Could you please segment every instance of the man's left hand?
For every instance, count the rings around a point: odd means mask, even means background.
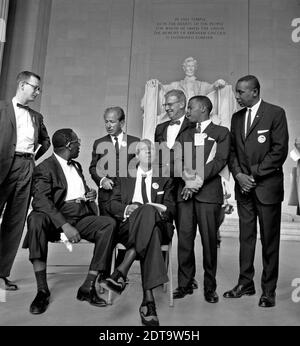
[[[96,190],[92,189],[88,192],[87,192],[85,196],[87,201],[94,201],[96,199],[97,195],[97,194]]]

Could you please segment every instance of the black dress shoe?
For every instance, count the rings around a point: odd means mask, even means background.
[[[275,305],[275,293],[267,294],[268,293],[263,293],[259,301],[259,306],[262,307],[267,308],[276,306]]]
[[[96,292],[95,288],[94,286],[89,289],[88,290],[82,287],[79,288],[77,295],[77,299],[81,301],[88,301],[91,305],[99,307],[103,307],[107,305],[106,301],[98,296]]]
[[[153,302],[146,302],[146,303],[141,305],[139,309],[139,311],[141,319],[143,325],[148,326],[159,326],[159,322],[158,317],[156,311],[155,303]]]
[[[246,285],[240,285],[238,284],[231,290],[224,293],[223,296],[225,298],[239,298],[243,296],[244,295],[249,295],[247,296],[253,295],[256,293],[255,289],[254,284]]]
[[[102,294],[104,294],[104,289],[100,284],[107,276],[107,274],[106,273],[101,271],[97,276],[95,283],[95,286],[96,292],[98,296]]]
[[[206,290],[204,293],[205,300],[210,303],[217,303],[219,300],[219,298],[215,290]]]
[[[5,277],[0,277],[0,279],[2,279],[4,281],[5,285],[5,290],[10,291],[14,291],[18,290],[18,286],[11,281],[9,280]]]
[[[192,289],[198,289],[198,284],[195,278],[193,278],[191,285]]]
[[[100,282],[100,285],[105,289],[110,290],[118,294],[121,294],[124,290],[128,282],[127,282],[126,278],[119,270],[115,270],[110,276]]]
[[[193,288],[190,286],[184,287],[180,287],[179,285],[178,289],[177,287],[173,293],[173,298],[175,299],[179,299],[183,298],[188,294],[193,294]]]
[[[41,314],[45,312],[49,304],[50,291],[39,290],[35,298],[31,304],[30,307],[30,313],[35,314]]]

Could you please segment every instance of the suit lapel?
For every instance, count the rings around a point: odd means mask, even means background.
[[[252,123],[247,137],[250,135],[253,130],[257,125],[261,119],[263,115],[264,107],[264,103],[262,100],[261,103],[259,107],[255,117]]]
[[[36,150],[36,146],[38,142],[38,123],[37,118],[35,112],[30,109],[29,108],[29,113],[31,118],[34,130],[34,138],[35,148]]]
[[[13,104],[14,103],[10,102],[8,104],[8,115],[11,121],[14,128],[16,129],[16,118],[14,109]]]
[[[65,175],[62,168],[60,164],[56,158],[54,154],[51,157],[55,166],[56,166],[56,171],[58,174],[65,188],[66,192],[67,192],[68,185],[67,182]]]

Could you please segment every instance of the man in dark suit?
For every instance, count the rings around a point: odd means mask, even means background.
[[[103,287],[114,291],[120,294],[125,289],[126,283],[126,276],[132,264],[135,259],[140,259],[143,291],[143,301],[140,307],[140,315],[143,324],[149,326],[159,325],[154,298],[152,291],[155,287],[163,284],[168,281],[166,269],[161,248],[161,244],[168,244],[172,238],[174,226],[172,225],[175,208],[175,200],[173,180],[170,178],[162,178],[157,176],[157,171],[152,166],[155,154],[154,146],[149,140],[145,139],[138,143],[136,149],[137,157],[139,164],[136,173],[136,177],[122,178],[117,178],[115,186],[113,190],[111,199],[107,202],[107,211],[120,222],[119,241],[124,244],[127,250],[123,261],[117,268],[112,275],[100,283]],[[147,203],[149,202],[161,204],[159,208]]]
[[[105,128],[108,134],[101,138],[96,140],[93,145],[92,158],[89,169],[91,176],[98,188],[98,202],[100,213],[101,215],[105,215],[106,211],[104,207],[105,202],[110,198],[114,183],[112,178],[120,176],[127,176],[127,165],[135,156],[135,148],[136,144],[139,140],[139,138],[126,134],[122,130],[125,123],[125,113],[121,107],[110,107],[105,110],[104,115],[104,120]]]
[[[178,154],[177,150],[180,145],[180,139],[183,133],[191,126],[185,116],[186,112],[186,98],[183,91],[174,89],[166,93],[164,106],[167,114],[170,120],[158,125],[155,131],[155,142],[160,145],[157,155],[160,164],[165,165],[170,169],[165,173],[172,177],[180,177],[182,172],[181,166],[179,167],[174,166],[177,162],[181,162],[181,157],[179,161],[176,160]]]
[[[217,234],[223,201],[223,191],[220,173],[227,163],[230,150],[230,136],[227,128],[212,123],[210,116],[212,105],[211,101],[205,96],[193,96],[188,103],[187,118],[194,126],[184,133],[182,137],[182,146],[189,146],[190,159],[184,154],[184,173],[178,191],[177,203],[178,217],[178,287],[174,292],[174,298],[178,299],[193,293],[191,283],[195,273],[195,266],[194,243],[197,225],[198,225],[201,237],[203,250],[204,284],[204,296],[206,301],[210,303],[218,303],[218,296],[216,292],[217,246]],[[192,179],[192,172],[202,180],[202,185],[199,189],[190,188],[188,178]]]
[[[34,314],[41,314],[46,310],[49,303],[50,292],[48,287],[46,275],[46,267],[48,248],[48,241],[58,241],[63,232],[69,242],[76,243],[82,238],[95,243],[94,251],[87,277],[77,294],[77,300],[86,301],[95,306],[100,307],[107,305],[105,301],[97,296],[95,289],[95,282],[98,274],[105,275],[112,252],[113,240],[116,223],[114,219],[106,216],[97,216],[98,210],[94,201],[96,197],[96,191],[89,189],[85,181],[80,164],[72,159],[77,158],[79,153],[80,141],[72,129],[62,129],[55,132],[52,138],[52,142],[54,149],[54,154],[36,167],[34,172],[33,191],[33,209],[28,218],[28,231],[24,240],[23,248],[29,248],[29,258],[32,263],[37,283],[38,292],[30,307],[30,312]]]
[[[281,108],[263,101],[260,97],[260,85],[258,79],[254,76],[248,75],[238,80],[236,87],[236,98],[239,105],[245,107],[233,115],[231,126],[231,150],[229,166],[235,181],[235,194],[237,201],[237,206],[240,222],[240,271],[238,283],[232,290],[224,293],[224,298],[239,298],[244,295],[255,295],[255,289],[253,280],[254,274],[254,260],[257,231],[257,217],[259,221],[262,246],[263,270],[261,280],[262,294],[258,305],[262,307],[275,307],[275,292],[278,278],[281,208],[284,193],[283,186],[283,172],[282,168],[288,152],[288,131],[285,111]]]
[[[41,114],[28,107],[29,103],[34,101],[41,91],[40,84],[40,77],[33,72],[23,71],[17,75],[17,89],[16,94],[12,100],[5,102],[0,100],[0,127],[1,131],[0,140],[0,217],[5,207],[0,232],[0,278],[4,280],[6,290],[16,290],[19,288],[8,279],[17,251],[22,236],[30,199],[30,192],[34,162],[46,152],[50,145],[50,140]]]

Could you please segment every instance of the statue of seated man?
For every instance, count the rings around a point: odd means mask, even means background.
[[[177,89],[182,90],[185,94],[188,101],[192,96],[201,95],[208,96],[213,104],[213,121],[221,125],[228,127],[230,126],[230,118],[236,108],[236,104],[233,92],[231,86],[226,83],[223,79],[216,80],[213,84],[203,81],[199,81],[195,75],[197,68],[197,60],[192,57],[188,57],[184,61],[182,66],[185,73],[185,78],[179,81],[175,81],[165,85],[156,79],[151,79],[145,83],[145,93],[141,105],[143,109],[143,133],[142,137],[153,140],[154,132],[155,128],[158,124],[168,120],[163,107],[164,97],[167,92],[173,89]]]

